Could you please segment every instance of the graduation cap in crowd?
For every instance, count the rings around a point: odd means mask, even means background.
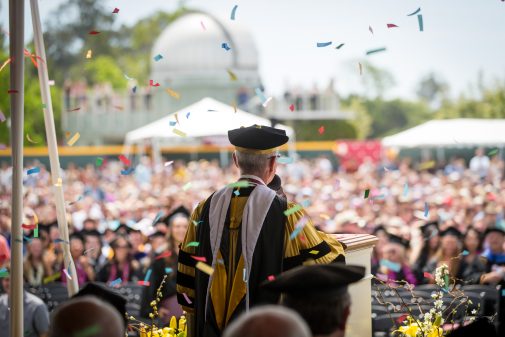
[[[102,236],[98,230],[83,230],[80,232],[84,237],[91,236],[100,237]]]
[[[361,266],[347,265],[335,262],[336,263],[310,265],[297,267],[282,273],[272,280],[268,280],[262,284],[262,287],[275,292],[284,294],[286,298],[292,297],[299,300],[308,299],[312,300],[317,299],[329,299],[338,297],[345,293],[349,284],[354,283],[362,279],[365,274],[365,268]]]
[[[252,125],[252,126],[235,129],[228,131],[228,138],[231,144],[234,145],[236,150],[243,153],[260,154],[268,154],[273,152],[280,146],[286,143],[290,139],[286,134],[285,130],[275,128],[261,125]]]
[[[389,233],[388,235],[388,239],[389,243],[399,244],[400,245],[407,249],[411,246],[410,245],[409,241],[401,237],[394,234]]]
[[[113,231],[119,234],[125,234],[123,235],[129,234],[132,232],[140,232],[140,230],[136,229],[133,228],[123,223],[118,224],[120,225]]]
[[[439,222],[437,221],[431,221],[424,224],[424,225],[420,227],[423,237],[427,238],[431,238],[433,236],[437,235],[439,232]]]
[[[169,226],[175,215],[183,215],[188,218],[191,216],[190,211],[185,207],[181,205],[169,213],[161,222],[165,223],[168,227]]]
[[[457,228],[453,227],[448,227],[448,228],[441,232],[440,231],[440,235],[441,237],[448,236],[453,236],[459,239],[462,239],[463,235]]]
[[[85,285],[78,293],[74,295],[74,298],[78,297],[87,296],[94,296],[112,305],[120,314],[124,321],[126,327],[127,324],[126,313],[126,305],[127,301],[125,297],[115,290],[110,288],[103,284],[92,282]]]
[[[480,317],[482,318],[477,319],[473,322],[465,326],[462,326],[454,330],[447,335],[449,337],[471,337],[480,336],[491,337],[498,336],[496,329],[489,319],[484,317]]]
[[[373,229],[372,234],[375,235],[380,232],[382,231],[383,232],[387,234],[388,234],[388,232],[385,226],[381,224],[377,226]]]

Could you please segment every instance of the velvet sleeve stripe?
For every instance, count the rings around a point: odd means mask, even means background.
[[[303,264],[304,260],[304,259],[301,255],[297,255],[295,256],[284,258],[283,263],[283,270],[286,271],[290,269],[294,268]]]
[[[182,273],[179,271],[177,274],[177,284],[183,287],[194,289],[195,282],[195,278],[189,275]]]
[[[185,252],[181,249],[179,252],[178,261],[178,263],[182,264],[186,266],[194,268],[196,265],[197,261],[191,257],[191,255]]]
[[[327,242],[323,241],[322,242],[315,246],[311,248],[303,249],[300,251],[300,255],[302,256],[304,260],[310,259],[314,259],[315,260],[320,258],[323,257],[331,252],[331,248]]]
[[[181,306],[189,308],[194,309],[194,298],[185,293],[179,293],[178,292],[177,297],[178,302]],[[186,294],[186,296],[183,295]]]

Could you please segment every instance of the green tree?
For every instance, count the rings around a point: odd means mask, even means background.
[[[351,122],[344,120],[314,120],[308,121],[295,121],[293,125],[298,141],[326,141],[340,139],[357,139],[357,133],[354,126]],[[324,126],[324,132],[320,134],[319,129]]]
[[[122,89],[126,88],[126,82],[122,72],[113,58],[108,56],[100,56],[89,60],[84,66],[84,75],[88,80],[88,84],[90,85],[106,83],[110,83],[114,89]]]

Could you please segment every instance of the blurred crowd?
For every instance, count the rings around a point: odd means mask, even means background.
[[[380,237],[373,258],[373,272],[381,279],[404,279],[414,284],[433,282],[430,276],[441,262],[448,264],[452,274],[464,283],[500,283],[505,273],[500,261],[505,265],[504,228],[505,184],[503,180],[504,164],[496,155],[490,158],[479,149],[469,163],[457,158],[444,165],[414,165],[408,160],[375,164],[366,161],[354,172],[340,171],[328,158],[298,159],[289,164],[279,164],[278,173],[288,200],[303,203],[314,224],[327,233],[370,233]],[[183,241],[191,210],[214,191],[238,178],[238,170],[234,167],[220,168],[218,161],[167,162],[156,166],[145,156],[125,175],[125,164],[114,158],[104,161],[100,166],[90,165],[79,167],[72,165],[62,172],[67,216],[71,234],[69,244],[80,284],[93,280],[118,285],[128,282],[146,282],[146,289],[154,296],[157,287],[168,270],[169,277],[165,298],[172,298],[174,294],[176,264],[179,244]],[[24,225],[38,225],[38,235],[31,229],[24,229],[25,283],[35,286],[54,280],[66,281],[63,265],[62,244],[58,228],[50,173],[40,162],[29,166],[40,166],[40,174],[24,175]],[[0,260],[9,260],[10,229],[11,167],[3,166],[0,171]],[[167,306],[167,310],[176,303],[174,298]],[[150,310],[147,302],[144,310]]]

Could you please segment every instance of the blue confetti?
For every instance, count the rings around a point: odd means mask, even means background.
[[[190,115],[190,113],[189,111],[186,115],[187,120],[188,119]]]
[[[429,215],[429,207],[427,202],[425,202],[424,215],[426,217],[430,216]]]
[[[406,15],[408,16],[412,16],[418,14],[421,10],[420,6],[418,9],[410,14]]]
[[[144,281],[144,283],[147,283],[149,280],[151,276],[152,270],[153,269],[148,269],[145,276]]]
[[[121,278],[117,278],[119,279],[116,279],[110,282],[109,285],[111,287],[113,287],[122,283],[122,279]]]
[[[409,187],[408,183],[405,183],[403,192],[403,196],[406,197],[408,195],[409,191]]]
[[[399,272],[401,269],[401,265],[397,263],[395,263],[385,259],[381,259],[380,261],[380,265],[385,267],[390,270],[395,272]]]
[[[285,156],[277,158],[277,162],[283,164],[290,164],[294,162],[294,159],[290,157],[286,157]]]
[[[54,240],[54,243],[64,243],[69,244],[69,242],[59,238],[58,238]]]
[[[331,40],[330,42],[317,42],[317,47],[326,47],[332,44]]]
[[[236,11],[238,7],[238,5],[235,5],[232,10],[231,15],[231,20],[235,20]]]
[[[134,170],[134,169],[135,168],[131,167],[125,170],[121,170],[121,175],[127,175],[131,174]]]
[[[173,272],[173,269],[168,267],[166,268],[165,269],[165,274],[169,274]]]
[[[262,102],[265,102],[267,99],[264,94],[260,88],[256,88],[255,91],[256,95],[259,97]]]
[[[303,226],[301,226],[296,228],[295,228],[293,232],[292,232],[290,236],[290,240],[291,240],[295,239],[298,235],[303,229]]]
[[[135,93],[136,93],[137,88],[135,85],[132,89],[132,92]]]
[[[160,54],[159,54],[154,57],[154,61],[158,62],[159,61],[164,57]]]
[[[228,44],[229,43],[223,42],[225,43],[222,43],[221,47],[227,51],[229,51],[231,49]]]
[[[424,30],[423,19],[422,15],[417,15],[419,27],[419,29],[422,33]]]
[[[465,249],[462,253],[463,256],[465,256],[469,255],[469,252],[466,250]]]
[[[239,196],[240,194],[239,190],[237,190],[233,192],[236,196]]]
[[[305,199],[307,200],[302,200],[304,201],[300,202],[300,206],[301,205],[304,207],[309,207],[311,203],[310,199]]]
[[[152,225],[155,225],[159,220],[163,214],[163,211],[159,211],[154,219],[152,223]]]
[[[171,126],[175,126],[176,125],[176,121],[169,121],[169,125]]]
[[[40,172],[40,168],[39,167],[35,167],[30,169],[27,171],[28,176],[29,175],[33,174],[38,173]]]

